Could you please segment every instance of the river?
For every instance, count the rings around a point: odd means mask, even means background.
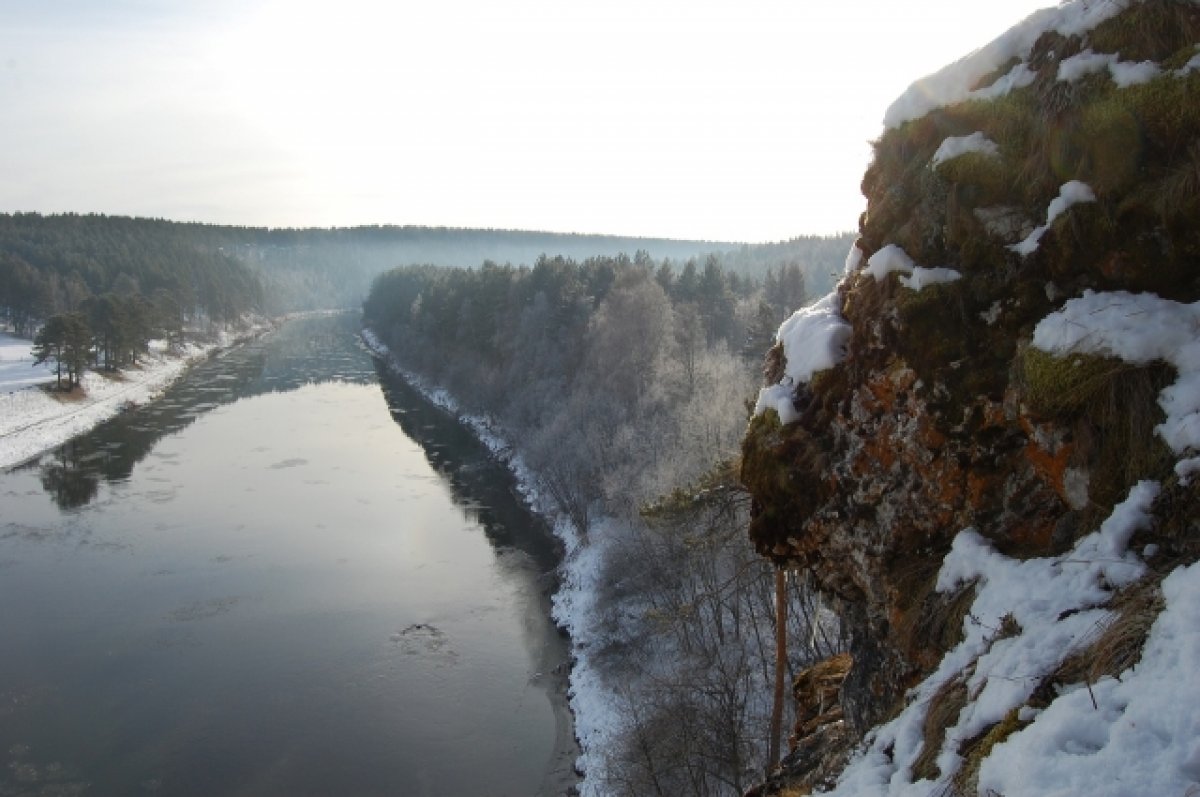
[[[378,367],[355,337],[356,316],[295,319],[269,335],[197,365],[157,401],[123,414],[80,438],[0,476],[0,794],[509,795],[560,794],[571,784],[575,751],[563,691],[566,644],[547,617],[555,553],[549,534],[513,498],[511,478],[462,428]]]

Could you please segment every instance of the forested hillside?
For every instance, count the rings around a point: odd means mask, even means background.
[[[264,296],[260,280],[245,264],[209,246],[190,227],[149,220],[94,216],[43,216],[36,214],[0,214],[0,318],[7,320],[18,334],[28,337],[50,316],[83,310],[85,303],[103,301],[132,313],[154,313],[172,330],[181,327],[185,320],[201,317],[220,322],[232,320],[260,307]]]
[[[418,264],[466,268],[488,261],[500,264],[531,265],[544,253],[579,260],[641,250],[658,260],[670,259],[681,268],[689,260],[701,262],[712,255],[729,272],[758,279],[790,262],[801,269],[805,280],[821,289],[839,266],[850,239],[847,235],[800,237],[787,242],[759,245],[500,230],[480,230],[402,226],[373,226],[327,229],[271,229],[172,222],[167,220],[70,214],[45,216],[26,213],[0,215],[0,308],[23,327],[51,313],[74,309],[81,296],[132,290],[131,278],[146,297],[160,289],[171,292],[185,309],[195,306],[215,318],[234,317],[254,306],[271,315],[300,310],[358,307],[376,275],[398,266]]]
[[[726,272],[715,257],[676,269],[641,252],[631,258],[540,258],[531,269],[488,265],[471,271],[417,267],[394,270],[378,278],[364,307],[365,322],[405,368],[450,391],[466,411],[489,416],[577,534],[559,607],[559,620],[571,628],[578,659],[573,680],[589,794],[737,794],[761,772],[768,749],[770,664],[774,654],[773,570],[754,558],[742,536],[749,505],[729,465],[746,422],[746,401],[757,382],[760,352],[786,310],[763,301],[761,283]],[[814,623],[821,611],[802,581],[789,585],[795,639],[810,640],[792,650],[791,668],[839,649],[834,625]],[[774,291],[791,290],[786,303],[804,303],[803,276],[794,264],[775,265],[768,271]]]
[[[656,260],[671,260],[680,271],[689,260],[701,263],[714,256],[728,273],[762,280],[770,268],[778,272],[783,264],[791,263],[799,267],[806,281],[826,291],[839,271],[852,235],[807,236],[772,244],[738,245],[722,242],[620,237],[609,235],[560,234],[517,230],[486,230],[400,226],[376,226],[329,229],[265,229],[185,225],[257,270],[265,284],[269,312],[358,306],[366,296],[373,278],[388,269],[408,265],[472,268],[488,261],[499,265],[532,266],[540,256],[559,256],[581,262],[592,257],[614,257],[622,253],[641,251]]]

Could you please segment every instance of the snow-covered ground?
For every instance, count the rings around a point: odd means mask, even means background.
[[[1016,795],[1195,795],[1200,779],[1200,681],[1193,676],[1196,658],[1200,653],[1200,565],[1178,568],[1161,584],[1166,607],[1153,626],[1139,662],[1116,678],[1106,676],[1093,683],[1069,685],[1043,710],[1024,705],[1042,677],[1092,640],[1113,616],[1105,606],[1116,588],[1133,583],[1147,572],[1142,557],[1127,548],[1132,533],[1150,523],[1150,507],[1160,488],[1154,482],[1141,482],[1100,527],[1063,556],[1019,561],[1001,555],[971,528],[960,533],[938,576],[938,589],[944,591],[966,583],[977,583],[977,596],[964,622],[964,641],[950,651],[934,673],[910,692],[907,708],[893,720],[872,730],[830,795],[914,797],[940,793],[963,764],[958,747],[1016,710],[1025,726],[997,745],[980,769],[978,793]],[[951,679],[963,679],[971,695],[952,727],[948,728],[937,762],[941,775],[937,782],[915,778],[913,767],[922,750],[926,712],[938,690]],[[1005,638],[997,632],[1007,617],[1016,634]]]
[[[558,508],[533,471],[529,468],[492,419],[463,412],[451,394],[401,366],[386,346],[367,328],[361,334],[367,347],[388,364],[390,368],[430,401],[456,417],[513,473],[521,496],[529,507],[547,520],[564,547],[564,560],[560,568],[561,584],[553,599],[552,618],[570,634],[573,660],[570,678],[569,699],[575,722],[575,732],[581,751],[576,768],[585,774],[578,787],[582,795],[601,795],[599,779],[603,764],[602,752],[620,724],[613,695],[604,686],[590,651],[598,648],[599,609],[596,605],[598,564],[604,557],[603,545],[614,536],[595,532],[586,545],[573,524]]]
[[[182,374],[191,363],[246,336],[263,332],[271,326],[268,321],[258,320],[245,330],[221,330],[210,344],[189,344],[177,351],[168,351],[163,341],[152,342],[150,354],[137,366],[109,376],[88,370],[82,378],[83,395],[66,396],[42,389],[40,385],[55,380],[54,368],[45,366],[33,367],[32,342],[7,335],[0,336],[0,468],[11,467],[90,429],[121,411],[128,403],[140,404],[152,399]]]
[[[55,377],[54,368],[47,363],[37,366],[33,365],[34,361],[31,351],[33,345],[31,341],[0,332],[0,395],[27,387],[54,381]]]

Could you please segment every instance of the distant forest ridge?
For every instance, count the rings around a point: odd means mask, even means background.
[[[542,254],[577,260],[643,252],[655,261],[670,260],[681,265],[715,256],[725,271],[758,280],[789,263],[800,266],[812,293],[833,285],[854,235],[807,236],[769,245],[510,230],[378,225],[346,228],[257,228],[93,214],[56,214],[0,214],[0,312],[37,318],[73,309],[84,286],[90,296],[115,290],[171,290],[182,304],[219,317],[246,311],[248,305],[267,313],[358,306],[366,296],[375,276],[394,267],[414,264],[473,268],[489,263],[533,266]]]

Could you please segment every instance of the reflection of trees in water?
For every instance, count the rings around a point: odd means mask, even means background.
[[[64,510],[76,508],[85,505],[96,497],[99,486],[99,476],[91,469],[84,466],[75,446],[71,443],[67,443],[56,450],[41,463],[40,481],[44,490],[51,495],[57,506]]]
[[[358,319],[354,314],[293,319],[271,335],[217,355],[193,366],[187,376],[150,404],[123,413],[19,469],[39,468],[42,485],[62,510],[81,507],[95,498],[100,481],[117,482],[128,480],[135,466],[142,461],[163,437],[183,430],[199,417],[220,406],[265,393],[292,390],[307,384],[335,379],[363,384],[374,380],[373,363],[357,339]]]
[[[492,544],[497,547],[514,547],[531,556],[542,571],[552,570],[557,564],[556,543],[540,519],[529,512],[515,493],[515,483],[509,471],[496,462],[471,432],[427,400],[384,366],[377,363],[378,379],[393,418],[407,436],[419,445],[432,469],[439,474],[450,489],[453,500],[471,520],[479,524]]]

